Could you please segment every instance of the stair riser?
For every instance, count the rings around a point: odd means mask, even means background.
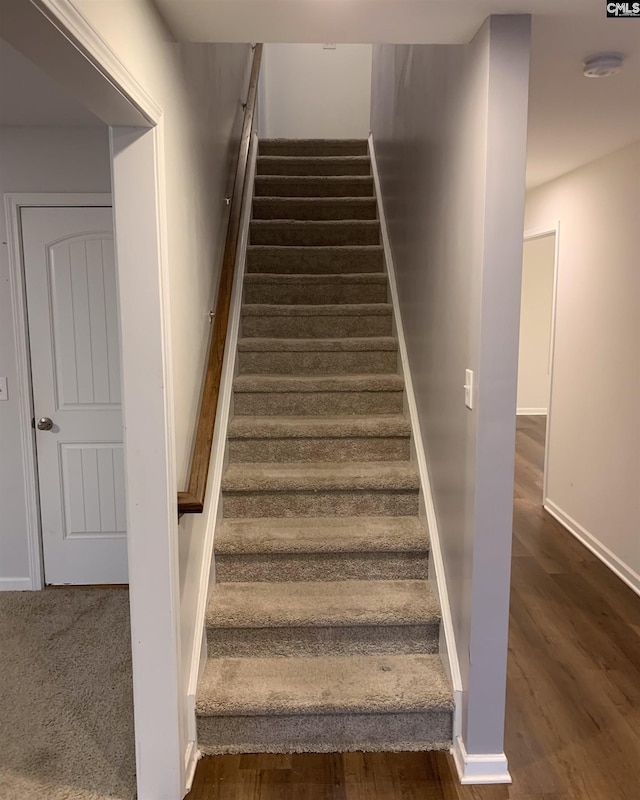
[[[234,392],[234,414],[242,416],[246,415],[257,416],[267,415],[316,416],[378,414],[394,414],[401,413],[403,409],[403,393],[399,391],[361,392]]]
[[[293,304],[322,305],[372,303],[383,303],[387,301],[387,286],[382,284],[356,283],[308,283],[291,284],[272,282],[274,283],[250,284],[245,285],[244,300],[246,304],[263,304],[286,305]]]
[[[341,179],[323,178],[300,180],[294,178],[272,179],[258,176],[255,181],[254,196],[260,197],[372,197],[374,193],[373,188],[373,179],[368,177],[352,179],[347,178]]]
[[[247,273],[319,274],[370,273],[382,272],[384,268],[383,253],[382,249],[364,251],[360,250],[342,250],[335,248],[328,249],[294,248],[255,249],[249,248],[247,255]]]
[[[326,627],[256,628],[207,628],[208,658],[235,657],[256,657],[345,656],[387,654],[433,654],[438,653],[439,624],[431,625]]]
[[[266,315],[254,316],[244,315],[241,323],[242,337],[308,338],[331,338],[381,336],[388,336],[392,334],[392,319],[390,315],[373,315],[369,316],[351,315],[329,316],[331,315],[305,316]]]
[[[359,438],[275,438],[229,439],[228,452],[230,463],[281,462],[335,462],[340,463],[352,461],[407,461],[410,457],[410,437],[363,437]]]
[[[376,516],[409,516],[418,514],[418,490],[356,490],[344,491],[322,490],[311,491],[297,490],[283,490],[281,491],[249,491],[237,492],[223,491],[223,514],[224,518],[269,517],[351,516],[365,515]]]
[[[312,222],[300,225],[295,223],[289,224],[270,223],[264,224],[259,221],[251,224],[250,237],[250,244],[255,245],[300,246],[337,246],[360,245],[380,245],[380,234],[378,224],[369,224],[365,221],[352,225],[337,223],[330,225],[326,223]]]
[[[296,140],[278,139],[280,140],[260,140],[259,145],[259,155],[264,156],[272,155],[283,156],[356,156],[368,155],[367,140]]]
[[[342,201],[334,198],[323,201],[308,202],[284,198],[280,200],[275,200],[268,198],[255,198],[253,205],[253,218],[260,220],[286,219],[291,220],[374,220],[377,216],[375,199],[363,199],[356,202]]]
[[[215,716],[198,718],[198,745],[204,754],[333,752],[391,752],[437,750],[447,751],[451,747],[452,731],[452,711],[434,711],[421,713],[324,715],[313,714],[280,716]]]
[[[341,161],[332,159],[325,161],[309,159],[301,159],[290,157],[285,159],[266,157],[258,159],[257,168],[257,175],[262,176],[274,175],[293,176],[336,176],[340,175],[351,176],[369,176],[371,172],[371,166],[369,160],[349,160]]]
[[[362,580],[363,576],[371,580],[426,580],[428,576],[428,555],[424,553],[327,553],[235,555],[216,554],[216,580],[224,582],[265,582]]]

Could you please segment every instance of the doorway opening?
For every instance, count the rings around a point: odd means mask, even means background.
[[[557,266],[558,228],[525,233],[523,252],[520,327],[517,398],[517,430],[521,439],[529,439],[537,451],[536,455],[531,454],[539,476],[535,480],[541,503],[545,493],[548,440],[550,426],[556,284]]]

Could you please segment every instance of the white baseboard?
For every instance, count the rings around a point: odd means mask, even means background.
[[[509,772],[507,759],[504,753],[486,754],[468,754],[462,736],[456,736],[451,750],[461,784],[510,784],[512,780]]]
[[[400,310],[395,270],[388,233],[373,139],[371,134],[369,140],[369,149],[380,223],[382,240],[398,341],[399,352],[405,383],[405,396],[413,433],[413,445],[421,483],[421,511],[426,519],[430,538],[430,548],[429,561],[430,581],[439,600],[442,620],[440,635],[440,653],[444,668],[452,684],[454,703],[453,735],[455,740],[461,729],[462,682],[441,546],[438,526],[421,431],[416,399],[414,392]]]
[[[0,591],[24,591],[33,590],[32,580],[28,577],[24,577],[22,578],[0,578]]]
[[[188,743],[185,755],[185,776],[186,794],[190,792],[195,774],[197,763],[200,759],[202,755],[196,744],[195,740],[192,740]]]
[[[615,574],[638,595],[640,595],[640,575],[597,539],[574,519],[548,498],[544,498],[543,507],[586,547],[604,563]]]
[[[211,573],[215,530],[220,504],[222,475],[225,464],[225,452],[227,437],[227,430],[232,401],[234,373],[241,312],[245,262],[252,208],[253,190],[258,144],[257,135],[252,134],[248,162],[238,247],[221,378],[205,505],[203,513],[206,519],[203,557],[199,577],[198,602],[195,623],[195,630],[189,672],[188,695],[195,698],[202,669],[206,661],[205,616]],[[189,712],[195,736],[195,708]]]
[[[547,415],[548,413],[548,408],[518,408],[516,413],[519,415],[526,415],[530,416]]]

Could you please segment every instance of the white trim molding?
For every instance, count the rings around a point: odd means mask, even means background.
[[[548,408],[518,408],[516,413],[520,416],[546,416],[548,412]]]
[[[19,578],[0,578],[0,592],[7,591],[28,591],[34,589],[31,577],[21,577]]]
[[[112,206],[111,195],[102,193],[22,193],[4,195],[7,235],[9,270],[17,377],[17,396],[25,492],[26,532],[29,562],[29,577],[0,580],[0,591],[14,589],[23,590],[27,589],[38,590],[44,588],[43,554],[40,527],[39,495],[35,446],[32,424],[33,416],[30,357],[22,247],[21,208],[30,207],[67,207],[72,206],[95,207]]]
[[[640,575],[588,531],[579,523],[545,495],[543,505],[544,509],[552,516],[601,561],[618,577],[637,594],[640,595]]]
[[[189,729],[194,741],[189,742],[186,758],[186,791],[189,791],[196,764],[201,755],[196,745],[195,698],[200,677],[207,658],[205,619],[212,570],[215,530],[221,508],[221,484],[225,463],[228,423],[230,417],[242,301],[246,256],[251,218],[254,183],[258,145],[258,136],[254,134],[251,142],[241,215],[240,230],[230,308],[214,434],[205,504],[205,544],[199,578],[198,596],[193,647],[189,669],[188,695],[192,700],[189,710]]]
[[[30,0],[33,5],[59,30],[65,35],[107,81],[113,85],[143,116],[152,125],[157,124],[162,116],[162,109],[133,76],[103,37],[99,34],[80,10],[71,0]]]
[[[452,748],[452,753],[461,784],[469,785],[492,784],[510,784],[512,779],[508,770],[508,762],[504,753],[486,754],[468,754],[462,736],[456,736]]]
[[[406,399],[413,432],[413,445],[421,483],[421,503],[428,527],[430,540],[430,578],[439,600],[442,618],[440,641],[440,651],[444,666],[452,685],[454,700],[454,713],[453,734],[455,739],[461,731],[462,696],[463,688],[448,592],[437,519],[422,437],[417,404],[413,387],[406,343],[400,310],[395,269],[388,232],[373,138],[370,133],[369,147],[384,253],[402,368],[404,378]]]

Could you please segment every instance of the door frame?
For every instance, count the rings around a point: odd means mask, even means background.
[[[543,472],[542,506],[546,502],[548,481],[548,474],[549,452],[552,411],[555,345],[556,321],[560,242],[560,221],[557,220],[547,226],[525,230],[523,238],[524,242],[545,237],[551,235],[555,235],[553,281],[549,357],[549,389],[547,403],[547,415]]]
[[[111,193],[12,193],[4,196],[8,243],[8,254],[17,382],[16,389],[20,420],[20,432],[25,492],[26,530],[29,561],[29,585],[20,588],[39,590],[44,588],[44,565],[40,510],[40,497],[37,468],[36,444],[32,423],[34,417],[30,345],[29,341],[25,271],[22,241],[21,208],[46,207],[112,207]]]

